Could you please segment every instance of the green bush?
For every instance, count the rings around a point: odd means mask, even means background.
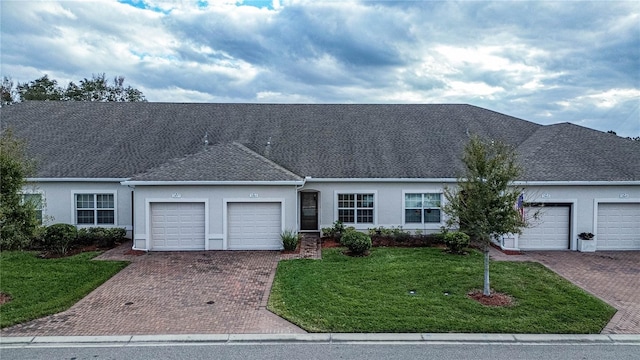
[[[32,247],[31,246],[31,238],[25,235],[20,226],[18,226],[15,224],[5,224],[0,231],[0,251],[16,250],[20,250]]]
[[[95,245],[101,248],[111,248],[115,246],[115,244],[123,241],[126,235],[126,230],[123,228],[114,228],[94,227],[89,228],[83,228],[78,231],[78,243],[82,245]]]
[[[280,236],[284,249],[288,251],[292,251],[295,250],[298,244],[299,240],[299,235],[294,232],[291,230],[285,230],[284,232],[280,234]]]
[[[338,220],[336,221],[335,221],[332,227],[322,228],[322,232],[323,236],[325,236],[330,237],[335,239],[339,239],[346,230],[344,225],[342,221]]]
[[[456,231],[448,232],[444,235],[444,239],[445,243],[449,249],[450,252],[454,253],[459,254],[463,253],[463,249],[469,245],[470,241],[470,237],[466,234],[462,232]]]
[[[68,224],[59,223],[48,226],[45,231],[44,238],[44,246],[45,250],[53,251],[58,254],[63,255],[77,242],[77,230],[75,226]]]
[[[391,230],[392,236],[395,241],[399,242],[403,242],[408,241],[411,237],[411,235],[409,231],[403,229],[402,226],[398,226],[400,227],[392,227]]]
[[[348,248],[352,255],[362,255],[371,248],[372,244],[371,238],[366,234],[354,230],[352,231],[348,231],[342,236],[341,240],[341,244]]]

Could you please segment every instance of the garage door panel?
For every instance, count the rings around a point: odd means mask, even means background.
[[[525,229],[518,239],[519,248],[525,250],[565,250],[569,248],[570,207],[566,206],[544,206],[542,207],[529,207],[525,208],[525,215],[531,226]],[[533,219],[535,212],[538,212],[538,216]]]
[[[596,242],[597,240],[597,250],[640,250],[640,203],[599,203],[598,205]]]
[[[204,203],[155,203],[151,204],[151,231],[152,237],[151,246],[152,250],[178,251],[183,250],[204,250],[205,238],[205,207]]]
[[[281,231],[282,208],[280,203],[228,203],[227,217],[228,225],[228,248],[234,250],[277,250],[281,249],[280,235]]]

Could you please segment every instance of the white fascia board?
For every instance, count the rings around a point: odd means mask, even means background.
[[[525,186],[586,186],[612,186],[616,185],[621,186],[627,185],[636,186],[640,185],[640,181],[514,181],[512,185]]]
[[[29,182],[122,182],[127,180],[130,178],[27,178],[26,181]]]
[[[238,185],[248,185],[252,186],[267,185],[295,185],[297,186],[305,184],[301,179],[296,181],[122,181],[120,184],[130,186],[178,186],[201,185],[225,185],[229,186]]]
[[[399,182],[410,183],[453,183],[457,182],[457,178],[318,178],[306,177],[305,179],[307,183],[343,183],[358,182],[381,183]]]

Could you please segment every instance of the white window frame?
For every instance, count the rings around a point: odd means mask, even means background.
[[[74,224],[78,227],[113,227],[118,225],[117,208],[118,208],[117,199],[117,191],[91,190],[83,190],[81,191],[73,191],[71,196],[72,200],[72,219],[74,220]],[[93,224],[79,224],[77,214],[79,210],[94,210],[94,220]],[[97,210],[113,210],[114,218],[114,222],[111,224],[102,224],[98,223],[98,217]],[[77,208],[77,195],[94,195],[93,201],[94,203],[94,208]],[[97,208],[97,195],[112,195],[114,204],[113,203],[113,208]]]
[[[364,225],[366,227],[376,225],[378,222],[377,216],[378,212],[377,210],[378,206],[378,196],[377,191],[369,190],[346,190],[342,191],[335,191],[334,196],[334,219],[339,221],[339,210],[348,209],[354,209],[354,222],[342,222],[347,225],[356,227]],[[357,222],[358,216],[357,195],[373,195],[373,208],[359,208],[368,210],[371,209],[373,214],[372,218],[372,222]],[[339,195],[354,195],[354,207],[352,208],[339,207]]]
[[[41,191],[24,191],[20,193],[21,195],[21,203],[23,203],[24,205],[25,200],[25,196],[34,195],[39,195],[40,197],[40,206],[35,208],[35,210],[40,212],[40,219],[39,217],[40,224],[44,224],[45,214],[45,197],[43,192]]]
[[[445,223],[445,215],[443,209],[445,202],[444,191],[441,189],[430,189],[426,190],[402,190],[402,222],[405,227],[411,227],[425,229],[438,229]],[[421,207],[421,222],[406,222],[406,209],[416,209],[418,208],[406,207],[406,195],[410,194],[421,194],[424,200],[424,194],[440,194],[440,207]],[[438,209],[440,212],[440,222],[424,222],[424,209]]]

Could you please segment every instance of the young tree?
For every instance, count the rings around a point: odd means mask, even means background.
[[[8,128],[2,132],[0,139],[0,244],[2,250],[26,248],[29,244],[34,232],[38,225],[38,221],[36,217],[35,204],[23,201],[22,196],[23,187],[26,183],[26,178],[33,169],[32,162],[27,160],[25,156],[23,143],[15,138]]]
[[[492,236],[497,236],[508,233],[520,233],[522,228],[526,226],[525,221],[516,207],[521,191],[512,184],[521,175],[521,169],[517,162],[516,155],[513,149],[506,144],[496,141],[486,141],[477,136],[473,136],[465,147],[462,159],[465,166],[465,173],[458,180],[456,189],[445,189],[445,197],[448,202],[443,209],[448,216],[448,226],[457,225],[482,245],[484,252],[484,282],[483,295],[490,296],[489,267],[489,248]]]

